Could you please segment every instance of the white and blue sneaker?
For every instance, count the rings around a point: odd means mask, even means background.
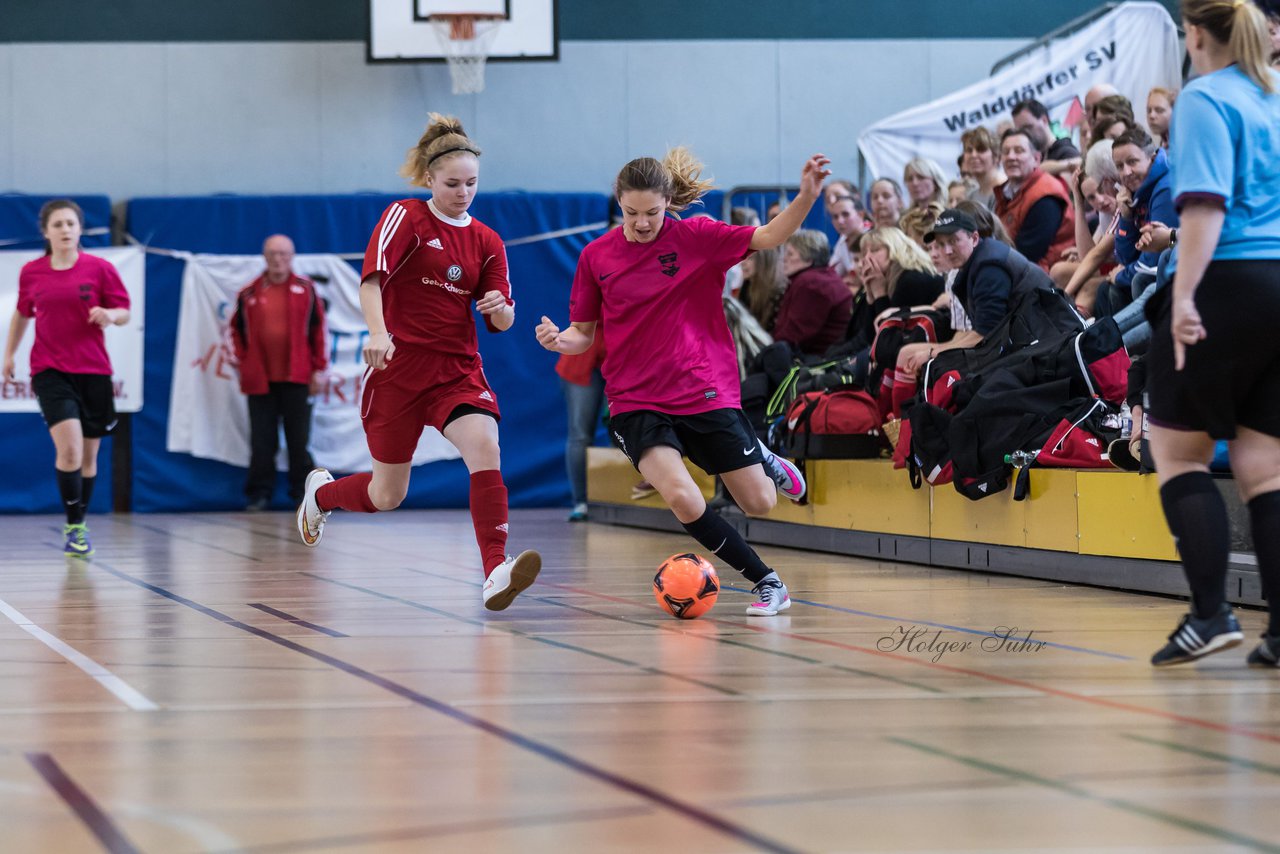
[[[753,587],[752,593],[757,596],[757,601],[747,606],[746,613],[750,616],[773,616],[791,607],[791,602],[787,588],[781,581],[776,572],[772,572]]]

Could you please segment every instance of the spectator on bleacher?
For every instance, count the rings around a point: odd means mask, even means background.
[[[1019,102],[1014,108],[1012,114],[1015,127],[1026,129],[1033,127],[1039,128],[1048,144],[1042,155],[1041,169],[1051,175],[1063,175],[1079,167],[1082,155],[1069,138],[1059,138],[1055,132],[1047,109],[1039,100],[1029,99]]]
[[[931,305],[943,290],[943,282],[927,252],[913,241],[901,229],[880,227],[869,232],[861,241],[861,277],[871,303],[873,318],[888,309],[906,308]]]
[[[829,218],[832,217],[834,205],[842,199],[859,197],[858,187],[852,182],[845,179],[832,179],[826,183],[823,189],[824,208]]]
[[[824,232],[802,229],[790,236],[783,246],[782,268],[788,279],[788,284],[781,300],[772,334],[776,341],[785,341],[798,353],[818,356],[845,334],[852,308],[852,297],[846,285],[828,264],[830,252],[828,240]]]
[[[1091,129],[1090,138],[1096,141],[1109,140],[1114,140],[1129,130],[1136,126],[1135,122],[1127,117],[1106,114],[1100,117]]]
[[[909,161],[904,168],[903,182],[910,200],[910,208],[926,208],[932,204],[945,207],[946,196],[945,191],[946,179],[940,166],[933,160],[918,157]]]
[[[1073,210],[1063,181],[1039,169],[1040,154],[1028,131],[1016,128],[1006,132],[1001,142],[1002,161],[1008,180],[998,190],[996,200],[996,212],[1021,254],[1047,271],[1074,243]]]
[[[889,178],[879,178],[872,184],[869,193],[869,204],[872,217],[872,221],[875,226],[896,226],[904,208],[904,201],[902,191],[897,182]]]
[[[574,522],[588,520],[586,477],[587,467],[586,454],[600,422],[604,395],[604,380],[601,369],[605,354],[602,329],[598,329],[591,346],[581,354],[560,354],[555,367],[566,402],[568,432],[565,451],[565,463],[570,485],[572,510],[567,520]]]
[[[1148,417],[1162,505],[1191,591],[1191,609],[1151,661],[1158,666],[1177,664],[1238,645],[1245,638],[1225,596],[1232,539],[1226,503],[1208,468],[1218,439],[1228,439],[1235,484],[1248,509],[1259,578],[1268,598],[1269,619],[1262,641],[1246,659],[1251,666],[1280,668],[1280,392],[1280,183],[1275,157],[1280,148],[1280,75],[1267,66],[1267,22],[1255,3],[1217,0],[1183,0],[1181,6],[1188,54],[1198,75],[1180,94],[1171,131],[1174,195],[1181,211],[1175,279],[1151,304],[1154,332],[1148,357]]]
[[[1114,229],[1116,209],[1116,193],[1119,188],[1120,175],[1112,157],[1113,141],[1104,138],[1091,146],[1086,156],[1084,172],[1079,176],[1074,192],[1097,214],[1097,225],[1091,233],[1083,211],[1078,210],[1075,215],[1077,250],[1083,250],[1063,289],[1083,312],[1091,314],[1098,289],[1106,281],[1105,276],[1114,265]]]
[[[979,126],[965,132],[961,138],[963,149],[963,167],[961,171],[963,175],[973,179],[978,183],[978,191],[970,196],[994,211],[996,190],[1007,179],[1001,170],[999,152],[1000,146],[998,138],[987,127]]]
[[[1011,309],[1015,294],[1037,288],[1053,287],[1048,274],[1013,248],[995,239],[980,236],[977,222],[968,214],[956,209],[947,209],[926,237],[926,242],[940,242],[940,256],[947,267],[958,271],[953,286],[953,294],[969,319],[971,328],[957,333],[946,343],[906,344],[899,353],[897,368],[914,376],[931,357],[944,350],[973,347],[999,326]]]
[[[781,248],[759,250],[747,256],[741,263],[743,275],[743,285],[738,295],[739,299],[765,331],[772,334],[780,302],[787,287],[787,279],[782,270]]]
[[[15,354],[31,320],[35,319],[35,335],[29,358],[30,384],[55,447],[55,476],[65,515],[64,554],[81,559],[93,554],[85,519],[96,479],[99,444],[117,425],[111,361],[105,345],[105,328],[126,324],[130,317],[130,297],[115,267],[108,260],[83,252],[79,243],[84,230],[84,212],[73,200],[61,199],[44,203],[37,218],[45,244],[44,255],[25,264],[19,273],[17,302],[11,318],[0,380],[15,383]]]
[[[829,264],[842,279],[851,271],[853,262],[847,239],[853,235],[860,234],[867,230],[866,213],[856,195],[843,195],[831,205],[828,212],[834,229],[837,233],[837,238],[832,250]]]
[[[1146,107],[1147,129],[1152,137],[1156,140],[1161,147],[1167,148],[1169,141],[1169,127],[1177,93],[1163,87],[1156,87],[1151,89],[1148,95]]]
[[[974,178],[966,175],[948,182],[947,189],[947,207],[956,207],[960,201],[971,198],[979,192],[979,185]]]
[[[737,226],[746,226],[758,227],[760,223],[759,215],[752,207],[736,206],[730,210],[730,224]],[[741,262],[729,269],[726,276],[724,296],[728,298],[737,298],[743,285],[744,279]],[[700,213],[699,216],[710,216],[705,213]]]
[[[902,215],[898,226],[905,234],[911,240],[923,250],[925,246],[923,236],[931,229],[933,224],[946,207],[939,202],[930,202],[926,206],[920,207],[914,206],[910,208]]]
[[[1117,197],[1118,226],[1115,231],[1115,256],[1120,265],[1111,275],[1111,283],[1100,287],[1093,315],[1100,317],[1113,315],[1139,295],[1142,289],[1153,284],[1159,256],[1157,252],[1142,252],[1137,247],[1143,226],[1155,221],[1175,229],[1178,224],[1178,215],[1172,195],[1172,181],[1167,156],[1142,128],[1133,128],[1113,142],[1112,154],[1122,185]],[[1141,282],[1135,282],[1135,277],[1141,277]]]
[[[790,202],[783,196],[768,205],[766,210],[765,221],[767,223],[772,222],[787,205]]]
[[[293,273],[294,245],[289,237],[279,234],[268,237],[262,247],[267,270],[239,292],[229,325],[236,358],[241,392],[247,396],[250,440],[250,459],[244,489],[247,511],[267,510],[276,484],[276,457],[282,424],[287,448],[289,499],[296,504],[302,500],[306,478],[315,465],[308,449],[311,429],[313,396],[320,390],[328,363],[328,344],[324,307],[309,279]]]
[[[960,269],[950,266],[953,259],[944,257],[939,241],[935,240],[925,244],[931,259],[940,274],[944,276],[944,291],[933,304],[935,308],[945,310],[949,316],[949,323],[953,333],[971,330],[972,325],[961,302],[954,293],[954,283]],[[994,239],[1012,248],[1012,242],[999,219],[987,207],[972,199],[964,199],[954,208],[968,216],[976,223],[978,235],[984,239]]]
[[[1086,99],[1085,121],[1082,130],[1082,145],[1086,151],[1100,136],[1094,132],[1099,122],[1109,117],[1113,120],[1104,124],[1108,126],[1113,123],[1116,116],[1125,117],[1130,124],[1135,120],[1131,102],[1108,84],[1102,84],[1110,93],[1099,97],[1092,102]],[[1090,95],[1103,90],[1098,87],[1090,90]]]

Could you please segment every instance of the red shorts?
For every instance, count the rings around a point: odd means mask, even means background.
[[[429,426],[442,431],[451,413],[460,406],[468,405],[492,413],[496,420],[500,415],[495,396],[485,377],[480,356],[463,356],[413,349],[397,348],[387,367],[380,371],[367,370],[361,400],[361,415],[369,449],[374,460],[388,464],[410,463],[424,427]]]

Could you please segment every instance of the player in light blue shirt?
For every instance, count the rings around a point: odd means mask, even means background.
[[[1146,305],[1153,331],[1148,358],[1148,416],[1162,504],[1191,590],[1191,610],[1152,658],[1153,666],[1178,664],[1239,645],[1245,636],[1225,597],[1230,536],[1226,506],[1208,470],[1216,439],[1228,439],[1235,483],[1248,507],[1259,573],[1271,607],[1267,630],[1247,660],[1251,666],[1280,668],[1280,76],[1267,65],[1271,54],[1267,20],[1255,0],[1181,0],[1187,50],[1200,77],[1189,84],[1175,103],[1171,140],[1173,194],[1180,213],[1177,267],[1173,284]]]

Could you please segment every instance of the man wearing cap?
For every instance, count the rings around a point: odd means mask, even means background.
[[[952,288],[953,297],[960,302],[972,325],[971,329],[957,332],[949,342],[936,344],[925,343],[905,345],[899,352],[898,368],[914,375],[930,359],[943,350],[974,347],[999,326],[1011,309],[1013,296],[1024,291],[1054,287],[1048,274],[1013,248],[995,239],[982,237],[973,218],[959,209],[946,209],[923,238],[926,244],[936,243],[940,265],[948,270],[958,270]]]

